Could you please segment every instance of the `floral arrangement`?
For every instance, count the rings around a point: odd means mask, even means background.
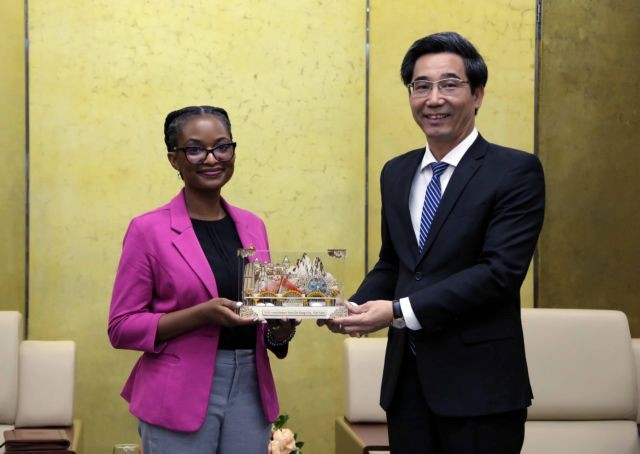
[[[305,443],[301,441],[297,441],[297,434],[292,432],[290,429],[284,427],[290,417],[287,415],[280,415],[272,425],[271,438],[268,448],[268,454],[289,454],[291,453],[302,454],[302,448]]]

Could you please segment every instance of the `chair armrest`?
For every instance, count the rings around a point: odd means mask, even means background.
[[[19,356],[19,346],[22,340],[22,327],[23,325],[21,313],[14,311],[0,311],[0,425],[13,425],[15,419],[17,408],[18,374]],[[0,441],[2,437],[0,433]]]
[[[386,415],[379,404],[379,400],[387,338],[349,338],[344,341],[343,352],[345,376],[344,380],[345,392],[345,417],[351,422],[373,422],[386,423]]]
[[[56,426],[71,426],[73,422],[73,408],[75,381],[75,343],[71,341],[22,341],[20,348],[18,398],[18,406],[15,427]]]
[[[638,411],[636,417],[636,421],[640,424],[640,339],[635,339],[635,337],[632,341],[632,346],[634,354],[636,367],[636,382],[638,391],[637,398],[637,407]]]

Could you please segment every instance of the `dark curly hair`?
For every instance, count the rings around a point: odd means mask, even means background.
[[[471,91],[473,94],[477,88],[486,86],[488,78],[488,70],[484,60],[473,44],[456,32],[442,32],[426,36],[414,42],[407,52],[402,62],[400,70],[401,77],[405,85],[411,82],[416,61],[422,56],[427,54],[444,53],[448,52],[459,55],[463,60],[466,74],[469,80]]]
[[[233,138],[231,130],[231,125],[228,114],[224,109],[218,107],[206,106],[188,106],[172,112],[167,115],[164,124],[164,140],[168,151],[172,151],[177,145],[178,136],[187,120],[193,116],[208,115],[212,115],[218,118],[226,128],[231,139]]]

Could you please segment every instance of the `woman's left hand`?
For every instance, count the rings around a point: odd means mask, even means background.
[[[267,322],[271,337],[274,341],[279,342],[285,341],[287,339],[291,336],[291,334],[300,323],[300,320],[290,319],[268,319]]]

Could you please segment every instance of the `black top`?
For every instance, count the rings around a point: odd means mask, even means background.
[[[215,276],[219,297],[223,297],[233,301],[241,301],[240,274],[241,270],[237,255],[237,250],[243,247],[232,219],[228,215],[219,221],[210,221],[191,219],[195,233]],[[219,349],[255,349],[257,330],[255,325],[247,326],[221,327],[219,343]]]

